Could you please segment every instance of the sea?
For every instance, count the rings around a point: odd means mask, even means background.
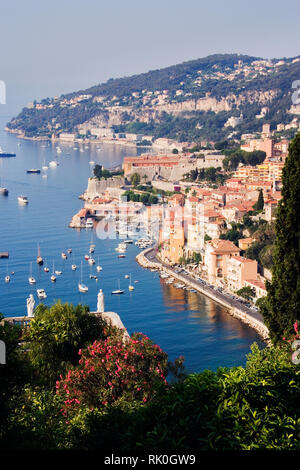
[[[134,156],[145,151],[118,145],[101,144],[77,149],[78,145],[60,143],[61,153],[56,152],[57,143],[24,140],[4,131],[5,124],[9,121],[9,116],[1,116],[0,121],[0,145],[5,151],[17,153],[15,158],[0,158],[0,184],[9,190],[8,196],[0,195],[0,252],[9,251],[9,259],[0,259],[0,311],[5,316],[26,316],[26,300],[31,293],[35,296],[36,307],[39,302],[36,291],[39,287],[45,289],[48,298],[43,301],[48,307],[57,301],[88,305],[91,311],[96,311],[98,289],[103,289],[106,311],[118,312],[129,333],[142,332],[168,353],[170,361],[184,355],[187,372],[198,372],[206,369],[215,370],[219,367],[244,366],[252,343],[256,342],[263,348],[264,344],[256,332],[227,313],[226,309],[203,295],[176,288],[162,280],[157,272],[147,270],[138,265],[135,258],[140,250],[135,244],[129,245],[125,258],[118,258],[115,249],[120,241],[116,239],[98,239],[95,229],[71,229],[68,225],[73,215],[83,207],[83,202],[79,197],[87,187],[88,178],[92,176],[94,164],[100,164],[107,168],[114,168],[122,164],[124,156]],[[27,174],[27,169],[39,168],[57,158],[59,165],[46,171],[46,179],[40,174]],[[89,253],[90,243],[95,244],[95,265],[91,266],[84,260],[84,255]],[[38,245],[45,263],[50,269],[49,274],[36,264]],[[84,295],[78,291],[78,284],[82,277],[83,282],[90,288]],[[62,272],[55,283],[51,283],[50,278],[53,268]],[[28,196],[28,205],[22,205],[17,201],[20,195]],[[28,283],[31,269],[37,283],[33,286]],[[130,275],[135,288],[132,292],[128,290],[129,279],[124,276]],[[124,295],[111,295],[112,291],[120,288],[125,290]],[[66,260],[62,260],[61,253],[73,250]],[[12,272],[11,283],[5,283],[5,276]],[[103,267],[101,273],[95,272],[98,263]],[[98,281],[90,279],[90,275],[98,275]],[[71,264],[77,264],[77,271],[72,271]]]

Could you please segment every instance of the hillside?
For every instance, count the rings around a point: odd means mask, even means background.
[[[30,137],[57,135],[61,132],[82,132],[81,125],[87,123],[92,127],[112,127],[115,132],[130,132],[151,135],[155,137],[168,137],[181,141],[206,139],[219,140],[235,132],[237,137],[246,132],[257,132],[264,122],[270,122],[273,130],[277,124],[288,124],[300,111],[300,106],[292,107],[292,82],[300,78],[300,58],[290,58],[266,60],[255,57],[233,54],[218,54],[142,74],[116,79],[110,79],[106,83],[58,97],[43,99],[40,103],[35,102],[22,110],[20,114],[8,124],[8,129]]]

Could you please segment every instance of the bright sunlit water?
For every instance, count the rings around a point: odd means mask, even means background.
[[[0,310],[6,316],[26,315],[26,299],[30,293],[34,293],[37,305],[36,288],[45,288],[47,295],[46,304],[50,305],[58,299],[67,302],[88,304],[92,311],[96,309],[97,295],[100,288],[104,290],[106,311],[114,311],[118,313],[129,332],[142,331],[167,352],[172,360],[181,355],[185,356],[187,370],[198,371],[208,368],[215,370],[219,366],[243,365],[254,341],[262,344],[258,335],[254,331],[228,315],[225,309],[204,296],[167,286],[156,273],[141,268],[134,259],[139,250],[135,245],[130,245],[124,259],[118,259],[116,252],[117,240],[99,240],[92,230],[76,230],[68,228],[71,217],[84,205],[78,197],[85,189],[93,167],[89,162],[94,161],[110,169],[121,163],[125,155],[137,155],[134,148],[100,144],[101,152],[95,146],[82,152],[73,149],[73,145],[60,145],[62,152],[58,157],[59,166],[47,170],[47,180],[40,175],[27,174],[26,169],[39,168],[56,157],[55,145],[22,140],[3,131],[7,119],[1,119],[0,145],[4,150],[17,153],[16,158],[0,158],[1,184],[9,189],[9,196],[0,196],[0,251],[10,251],[9,260],[0,259]],[[97,265],[98,258],[103,269],[100,274],[83,259],[88,252],[91,241],[96,244],[94,256]],[[36,264],[38,242],[43,257],[50,269],[48,274]],[[89,286],[88,294],[79,294],[77,285],[80,279],[81,260],[83,263],[83,282]],[[55,268],[64,272],[54,285],[49,281],[54,262]],[[132,293],[128,291],[128,280],[123,277],[131,272],[132,280],[138,280]],[[117,289],[119,279],[121,288],[126,289],[123,296],[111,296],[111,291]],[[30,262],[37,282],[35,286],[29,286]],[[19,194],[29,197],[29,204],[25,206],[18,203]],[[64,261],[61,257],[61,253],[69,248],[74,252]],[[9,284],[4,283],[5,274],[15,271]],[[91,273],[98,275],[100,281],[88,278]],[[70,269],[73,262],[79,267],[75,273]]]

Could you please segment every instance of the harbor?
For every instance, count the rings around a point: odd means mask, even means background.
[[[188,370],[197,371],[207,368],[215,369],[219,365],[228,366],[244,364],[251,344],[255,341],[263,346],[264,342],[256,332],[238,319],[228,315],[226,308],[200,293],[177,288],[161,279],[157,271],[146,270],[136,262],[136,256],[144,249],[143,242],[138,247],[134,238],[128,235],[128,240],[133,240],[123,253],[115,250],[127,237],[99,239],[94,228],[71,230],[68,226],[71,217],[82,208],[83,201],[77,197],[86,190],[87,182],[92,173],[91,161],[112,168],[122,164],[124,156],[132,154],[132,149],[115,146],[103,146],[101,152],[86,149],[80,153],[69,146],[60,144],[62,152],[57,155],[56,147],[42,142],[24,141],[18,146],[19,140],[13,135],[0,131],[0,141],[3,147],[16,153],[16,158],[2,160],[3,185],[9,190],[9,196],[0,197],[0,210],[5,223],[1,224],[1,251],[8,252],[9,258],[0,259],[0,311],[6,316],[14,317],[26,315],[26,299],[33,293],[37,306],[40,301],[50,306],[59,299],[63,302],[89,305],[91,311],[95,311],[97,294],[101,288],[104,293],[108,310],[118,313],[129,333],[141,330],[168,352],[172,360],[181,355],[185,356]],[[42,174],[27,174],[27,169],[41,168],[48,165],[47,178],[42,178]],[[88,292],[83,293],[78,290],[81,274],[81,260],[83,264],[83,282],[88,288]],[[45,265],[37,265],[37,244],[41,245],[40,252]],[[41,301],[37,295],[37,289],[43,289],[48,297]],[[30,285],[28,281],[31,261],[35,284]],[[28,198],[29,204],[20,204],[17,199],[21,194]],[[55,274],[56,282],[50,282],[54,263],[54,270],[62,273]],[[113,291],[119,290],[119,282],[123,295],[112,295]],[[57,161],[60,165],[48,166],[50,161]],[[89,263],[85,256],[95,259],[95,263]],[[4,282],[8,271],[11,282]],[[95,245],[93,254],[89,252],[91,244]],[[96,266],[101,266],[102,270],[98,272]],[[67,259],[62,258],[63,252],[67,255]],[[133,286],[135,290],[129,290],[129,285]],[[44,271],[45,266],[49,268],[49,272]],[[73,265],[77,266],[76,270],[71,269]]]

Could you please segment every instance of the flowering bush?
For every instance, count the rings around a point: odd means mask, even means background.
[[[78,366],[69,370],[66,376],[56,383],[56,391],[65,401],[61,412],[67,417],[71,417],[83,404],[91,409],[105,407],[121,400],[148,402],[155,394],[155,390],[166,385],[167,361],[167,355],[147,337],[140,333],[135,333],[127,342],[123,342],[121,336],[111,336],[104,340],[96,341],[85,349],[79,351],[80,358]]]

